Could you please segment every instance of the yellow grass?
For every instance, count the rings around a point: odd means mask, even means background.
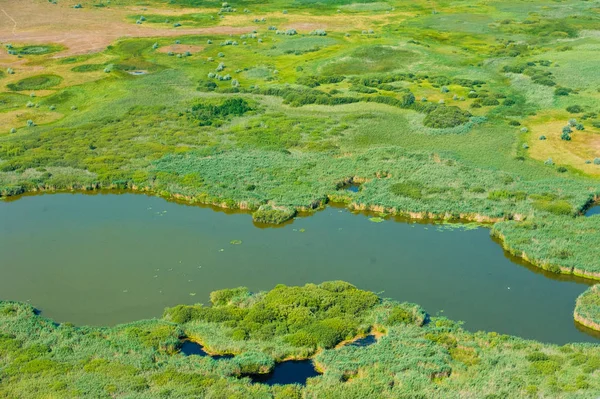
[[[556,165],[568,165],[587,174],[600,176],[600,169],[597,165],[584,163],[600,156],[600,129],[587,125],[584,131],[573,130],[571,141],[561,140],[562,128],[567,125],[567,121],[573,116],[563,111],[547,111],[529,119],[526,123],[530,130],[529,145],[529,154],[532,158],[543,161],[551,158]],[[546,136],[547,140],[538,140],[541,135]]]

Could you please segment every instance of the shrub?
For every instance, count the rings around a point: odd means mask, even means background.
[[[253,220],[257,222],[269,224],[280,224],[292,218],[296,215],[296,209],[282,208],[277,209],[266,205],[262,205],[257,211],[253,213]]]
[[[470,114],[455,106],[437,106],[430,111],[424,119],[423,122],[425,126],[433,128],[448,128],[458,126],[467,123],[469,120]]]
[[[594,164],[596,165],[600,165],[600,158],[595,158],[593,161]]]
[[[569,132],[563,130],[563,131],[560,137],[562,141],[563,140],[565,141],[569,141],[571,140],[571,136]]]
[[[569,106],[565,109],[570,113],[581,113],[583,112],[583,108],[581,106],[577,105],[571,105],[573,106]]]
[[[483,99],[481,104],[484,106],[494,106],[499,105],[499,101],[498,100],[494,98],[489,97]]]
[[[403,197],[406,197],[414,199],[421,199],[423,196],[423,187],[421,183],[414,181],[406,181],[408,182],[397,183],[393,184],[390,188],[390,192],[395,195]]]
[[[555,95],[560,96],[568,96],[572,91],[572,90],[567,88],[561,87],[557,87],[554,92]]]
[[[568,201],[562,200],[547,200],[541,199],[533,202],[533,207],[538,210],[545,211],[557,215],[563,215],[567,216],[573,214],[573,209],[571,205]]]
[[[550,358],[545,354],[541,352],[537,351],[531,353],[526,356],[526,359],[531,362],[547,361]]]
[[[541,135],[539,138],[539,140],[543,140],[542,141],[547,139],[545,135]]]
[[[197,121],[200,126],[208,126],[218,124],[220,120],[235,116],[240,116],[251,110],[250,104],[244,99],[240,98],[229,98],[219,105],[199,103],[194,105],[188,113],[188,118]]]

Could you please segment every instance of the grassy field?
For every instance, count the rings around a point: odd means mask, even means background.
[[[353,398],[366,397],[397,398],[401,397],[490,398],[592,398],[600,395],[600,347],[591,344],[547,345],[495,333],[465,332],[458,323],[442,317],[429,317],[418,305],[388,301],[343,282],[328,282],[300,287],[277,286],[272,291],[253,294],[242,288],[212,292],[210,306],[183,306],[167,309],[163,319],[140,321],[111,328],[74,327],[68,324],[59,325],[36,314],[30,305],[12,302],[0,302],[0,395],[13,398],[74,397],[182,398],[186,397],[271,398]],[[277,362],[292,358],[312,358],[323,375],[308,380],[307,386],[295,385],[270,386],[251,383],[248,374],[269,372]],[[210,357],[183,356],[179,350],[185,338],[201,342],[209,353],[234,354],[234,358],[214,360]],[[345,341],[374,332],[379,339],[369,347],[344,346]]]
[[[564,0],[559,2],[455,1],[336,1],[289,0],[223,2],[207,0],[97,0],[67,1],[26,0],[0,4],[0,198],[38,191],[126,188],[171,198],[249,210],[259,222],[280,223],[335,200],[352,208],[422,218],[465,219],[494,223],[492,231],[510,251],[549,271],[600,279],[600,225],[597,217],[584,218],[583,212],[600,197],[600,35],[600,7],[593,1]],[[357,193],[342,190],[347,182],[361,185]]]

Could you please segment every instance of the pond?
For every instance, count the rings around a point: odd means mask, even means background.
[[[591,207],[586,211],[585,216],[587,217],[600,214],[600,205],[596,205]]]
[[[278,363],[275,366],[273,372],[266,374],[254,374],[249,376],[254,383],[261,383],[269,385],[299,384],[306,385],[306,379],[321,375],[316,370],[311,360],[291,360]]]
[[[507,255],[484,227],[471,230],[446,229],[439,225],[386,221],[373,224],[367,215],[353,213],[343,208],[331,207],[278,228],[256,228],[249,214],[223,212],[204,207],[186,206],[139,194],[53,194],[23,197],[15,201],[0,201],[0,299],[28,302],[40,309],[43,315],[59,321],[79,324],[108,325],[161,316],[165,307],[179,304],[208,303],[209,292],[218,289],[245,286],[254,291],[272,289],[276,284],[301,285],[332,280],[344,280],[387,297],[420,304],[432,315],[440,314],[464,322],[466,329],[494,331],[550,342],[599,341],[575,327],[572,316],[576,297],[586,289],[588,283],[576,279],[547,274]]]
[[[215,360],[226,359],[230,359],[235,356],[230,354],[220,355],[211,355],[204,351],[203,346],[193,341],[185,340],[182,344],[180,349],[182,354],[186,356],[197,356],[204,357],[208,356]]]

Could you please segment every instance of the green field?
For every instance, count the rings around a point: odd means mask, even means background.
[[[208,0],[85,0],[77,7],[64,1],[27,0],[28,9],[56,15],[56,22],[6,31],[0,54],[0,198],[31,192],[68,190],[131,189],[178,200],[249,210],[257,222],[277,224],[338,201],[350,208],[420,218],[470,220],[488,224],[507,250],[550,272],[600,279],[600,218],[582,215],[600,196],[600,8],[595,1],[413,1],[295,0],[219,2]],[[467,334],[452,324],[444,334],[452,334],[460,360],[454,359],[447,341],[434,343],[431,362],[416,361],[424,370],[397,370],[405,382],[389,385],[383,353],[380,363],[355,383],[339,384],[346,358],[320,353],[324,365],[340,374],[305,389],[309,398],[319,390],[340,398],[347,386],[352,397],[366,396],[374,389],[390,389],[390,398],[413,388],[450,397],[463,389],[478,397],[578,397],[573,391],[599,388],[583,371],[580,347],[552,348],[513,339]],[[173,371],[185,360],[155,353],[155,343],[118,367],[142,377],[115,383],[115,392],[152,392],[173,389],[180,395],[227,388],[241,397],[267,395],[267,388],[230,381],[231,367],[185,363],[184,371]],[[99,30],[124,32],[101,51],[69,47],[70,38],[42,43],[38,37],[53,38],[64,29],[87,33],[81,26],[94,26],[94,38]],[[20,322],[33,329],[49,328],[43,343],[30,343],[36,348],[89,331],[54,327],[22,305],[14,305]],[[94,385],[67,394],[57,376],[83,358],[68,357],[58,366],[53,354],[33,368],[39,373],[56,376],[57,395],[77,396]],[[27,341],[6,336],[0,356],[10,356]],[[422,329],[397,330],[390,326],[390,336],[408,334],[411,340],[422,340]],[[496,363],[507,367],[468,384],[465,380],[493,367]],[[528,349],[542,347],[544,360],[524,361]],[[445,372],[460,363],[460,381],[450,383]],[[110,378],[105,360],[95,365],[98,379]],[[164,356],[162,370],[148,363],[151,356]],[[410,344],[410,356],[425,356],[420,344]],[[358,193],[340,190],[347,183],[361,184]],[[197,367],[203,370],[202,382],[186,373]],[[303,394],[295,388],[277,393],[283,397]],[[516,369],[508,370],[511,357],[518,359]],[[170,389],[168,379],[184,381]],[[163,324],[152,321],[149,329]]]

